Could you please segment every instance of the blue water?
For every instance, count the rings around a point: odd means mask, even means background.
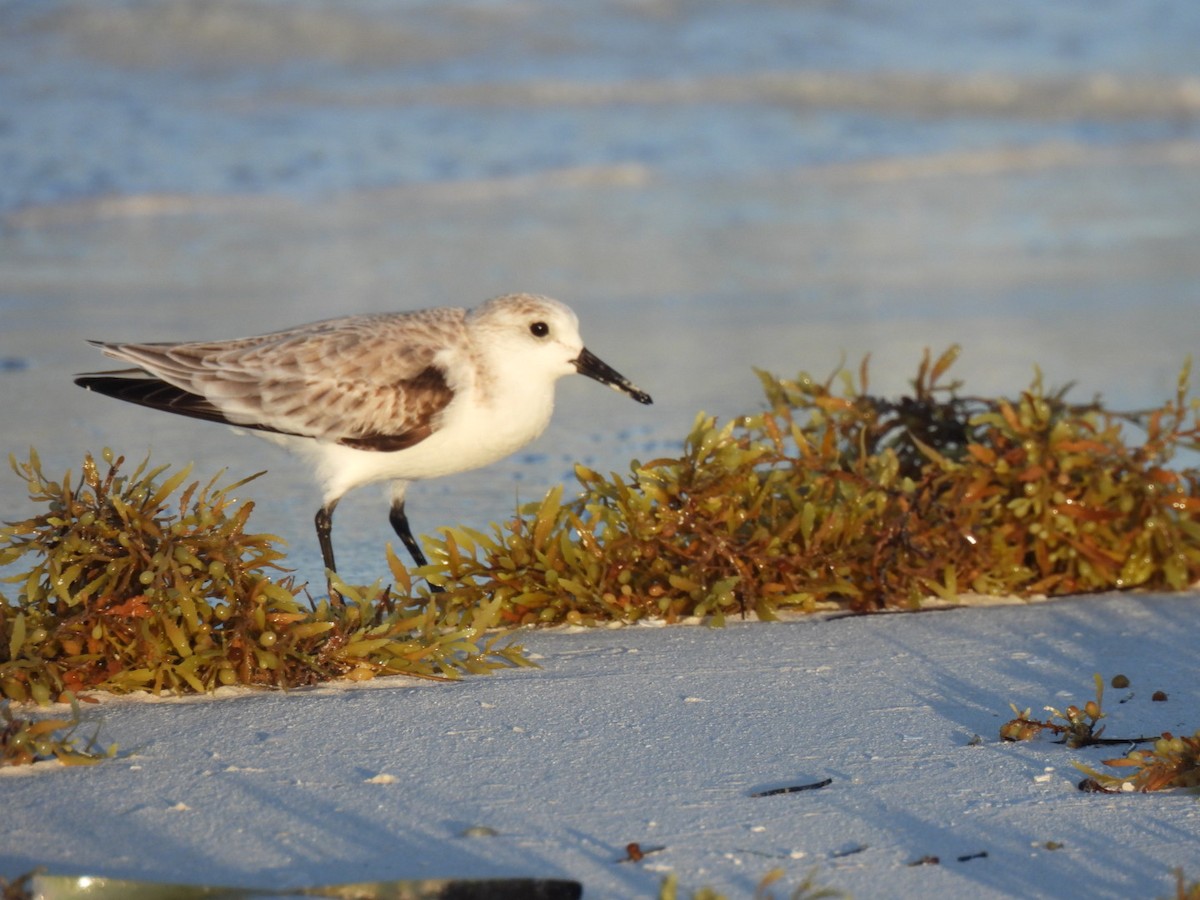
[[[1197,135],[1200,5],[1190,2],[956,2],[619,4],[338,2],[60,2],[40,0],[0,5],[0,211],[113,194],[266,192],[308,196],[354,188],[531,174],[550,169],[633,161],[682,178],[769,171],[807,164],[1065,140],[1101,145]],[[1047,108],[1056,93],[1100,78],[1147,80],[1166,108],[1142,110],[1109,97],[1076,117]],[[997,112],[978,91],[958,105],[937,99],[936,90],[982,74],[993,80],[988,89],[1021,93],[1012,107]],[[789,77],[807,99],[778,99],[752,86],[722,98],[720,86],[767,72]],[[930,82],[912,90],[894,80],[916,74]],[[679,103],[652,99],[665,85],[679,92]],[[859,99],[846,104],[842,88],[858,84]]]
[[[1142,408],[1170,396],[1181,364],[1200,344],[1200,4],[1193,0],[760,2],[397,0],[0,0],[0,420],[5,426],[0,458],[37,446],[50,472],[77,469],[83,451],[112,446],[129,456],[239,475],[271,469],[255,486],[257,527],[288,538],[302,576],[321,580],[310,521],[317,501],[307,470],[261,442],[78,392],[70,376],[105,365],[84,340],[233,337],[351,312],[477,302],[508,289],[557,295],[578,309],[589,348],[655,395],[654,407],[639,407],[579,379],[567,379],[550,431],[525,452],[487,469],[412,487],[409,512],[418,533],[461,522],[482,528],[565,480],[578,460],[605,471],[676,450],[698,410],[726,417],[757,409],[762,397],[752,368],[822,375],[871,355],[873,390],[903,390],[924,348],[965,347],[956,372],[975,393],[1020,391],[1039,365],[1051,385],[1077,382],[1077,397]],[[380,546],[391,537],[382,501],[368,489],[339,507],[339,559],[362,581],[379,575]],[[25,515],[21,484],[0,478],[0,520]]]

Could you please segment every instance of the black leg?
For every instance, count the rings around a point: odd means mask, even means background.
[[[413,535],[407,519],[403,500],[394,501],[390,510],[389,519],[394,530],[403,543],[418,566],[427,566],[428,562],[418,542]],[[441,592],[442,588],[430,582],[429,587],[434,592]]]
[[[393,503],[389,516],[390,523],[418,566],[426,566],[428,562],[412,533],[406,515],[404,501]]]
[[[326,569],[336,572],[334,553],[331,539],[332,517],[338,501],[334,500],[318,510],[315,519],[315,524],[324,564]]]
[[[335,561],[331,538],[333,512],[337,504],[336,499],[317,510],[315,522],[318,538],[322,553],[324,565],[328,573],[336,573]],[[331,604],[337,606],[343,605],[343,598],[334,588],[330,579],[327,584]]]

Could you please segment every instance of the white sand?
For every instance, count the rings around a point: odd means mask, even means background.
[[[414,877],[555,877],[581,880],[586,898],[653,897],[665,873],[676,871],[685,887],[709,886],[746,898],[767,871],[784,868],[779,896],[817,865],[819,882],[868,898],[976,897],[1149,898],[1170,894],[1173,866],[1200,878],[1200,808],[1194,795],[1179,792],[1109,795],[1080,793],[1075,762],[1091,765],[1124,754],[1126,746],[1072,750],[1045,739],[1016,745],[998,740],[1010,706],[1081,705],[1093,696],[1092,673],[1129,676],[1130,688],[1105,692],[1107,737],[1200,729],[1194,631],[1200,595],[1174,596],[1129,595],[869,618],[736,624],[720,630],[691,626],[535,632],[520,635],[542,666],[442,685],[392,678],[369,685],[164,702],[106,701],[86,714],[101,723],[101,741],[121,744],[121,758],[85,769],[46,764],[1,778],[0,874],[12,876],[40,864],[55,873],[275,887]],[[828,779],[825,789],[754,798],[751,793]],[[620,861],[629,842],[660,849],[637,863]],[[469,829],[495,830],[492,836],[466,836]]]

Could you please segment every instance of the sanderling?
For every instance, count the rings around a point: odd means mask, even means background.
[[[378,481],[392,481],[390,522],[418,565],[428,564],[405,516],[405,492],[409,482],[477,468],[505,457],[542,434],[551,416],[557,378],[578,371],[647,405],[652,398],[583,347],[574,311],[554,299],[525,294],[496,297],[473,310],[450,308],[342,317],[260,336],[213,342],[155,343],[92,343],[108,355],[138,368],[79,375],[74,382],[89,390],[151,408],[248,429],[309,459],[324,492],[315,522],[325,567],[336,572],[331,536],[333,511],[347,491]]]

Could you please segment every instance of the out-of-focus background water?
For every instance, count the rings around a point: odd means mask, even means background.
[[[576,459],[605,470],[676,450],[699,409],[726,417],[761,406],[753,368],[821,374],[871,353],[873,389],[902,390],[924,347],[964,346],[957,372],[971,390],[1017,392],[1040,364],[1047,380],[1130,407],[1163,401],[1200,332],[1200,8],[1193,0],[1013,0],[740,2],[485,0],[8,0],[0,4],[0,417],[5,455],[36,446],[54,474],[103,447],[178,465],[195,460],[199,473],[271,471],[253,486],[256,527],[286,537],[299,575],[320,581],[311,517],[319,499],[303,465],[260,441],[86,394],[70,384],[72,373],[105,367],[85,338],[152,340],[234,337],[346,313],[475,303],[511,289],[551,293],[577,308],[590,349],[655,396],[644,408],[580,378],[562,382],[555,423],[529,450],[488,469],[413,487],[409,508],[417,532],[459,522],[482,527],[566,479]],[[346,576],[362,582],[384,574],[381,545],[391,537],[380,492],[368,488],[341,505],[334,537]],[[29,512],[19,480],[0,477],[0,519]]]

